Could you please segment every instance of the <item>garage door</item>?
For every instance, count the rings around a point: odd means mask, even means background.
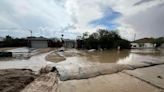
[[[32,41],[31,43],[31,47],[34,48],[47,48],[48,46],[48,45],[47,41]]]

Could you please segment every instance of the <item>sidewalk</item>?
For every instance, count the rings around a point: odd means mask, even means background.
[[[59,85],[58,92],[164,92],[164,70],[164,65],[157,65],[155,66],[148,67],[144,68],[140,68],[135,70],[125,70],[122,72],[108,75],[104,75],[92,78],[79,80],[72,80],[66,81],[59,83]]]
[[[55,82],[51,80],[54,76],[55,77],[57,76],[55,75],[50,76],[50,74],[45,75],[46,80],[50,82],[51,86],[49,85],[43,85],[45,81],[43,80],[44,78],[42,77],[39,78],[35,81],[26,87],[22,92],[64,92],[164,92],[164,64],[160,64],[162,65],[156,65],[148,67],[140,68],[133,70],[123,70],[122,72],[111,74],[105,75],[101,75],[96,77],[85,79],[78,79],[72,80],[62,81],[58,78],[53,78],[56,79],[56,82]],[[38,89],[40,88],[46,88],[46,90],[41,90],[39,91],[34,89]],[[47,75],[51,81],[49,81],[46,77]],[[43,82],[38,82],[36,81],[40,80]],[[54,85],[55,87],[55,88],[53,87]],[[32,88],[31,86],[32,84]],[[53,83],[55,84],[52,84]]]

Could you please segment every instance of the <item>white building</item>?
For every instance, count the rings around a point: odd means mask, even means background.
[[[131,43],[131,48],[139,48],[140,47],[138,43]]]
[[[140,39],[132,42],[131,44],[131,48],[151,48],[149,49],[154,48],[156,47],[156,44],[153,44],[153,42],[151,38],[142,38],[144,39]]]
[[[156,44],[150,43],[144,43],[144,48],[155,48]]]
[[[28,39],[29,43],[29,47],[34,48],[47,48],[48,46],[48,39],[41,37],[29,37]]]

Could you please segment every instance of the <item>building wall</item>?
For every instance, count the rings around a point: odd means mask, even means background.
[[[139,44],[137,43],[131,43],[131,48],[139,48]]]
[[[131,43],[131,48],[155,48],[155,44],[149,43]]]
[[[34,48],[47,48],[48,46],[48,41],[44,40],[46,41],[31,41],[31,47]]]
[[[150,43],[144,43],[144,48],[154,48],[154,44]]]

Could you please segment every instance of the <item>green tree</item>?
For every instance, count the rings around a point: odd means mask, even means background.
[[[130,42],[126,40],[121,38],[120,35],[119,35],[117,30],[109,31],[111,30],[101,29],[100,29],[96,32],[95,32],[90,35],[88,36],[90,37],[84,37],[89,34],[85,33],[84,32],[82,40],[79,41],[79,44],[80,42],[82,46],[78,46],[81,47],[89,49],[96,49],[100,48],[104,49],[107,48],[105,49],[115,48],[119,46],[122,48],[129,48],[130,46]]]
[[[163,42],[164,44],[164,37],[160,37],[155,39],[154,39],[153,43],[157,44],[156,45],[156,47],[158,47],[162,45]]]

